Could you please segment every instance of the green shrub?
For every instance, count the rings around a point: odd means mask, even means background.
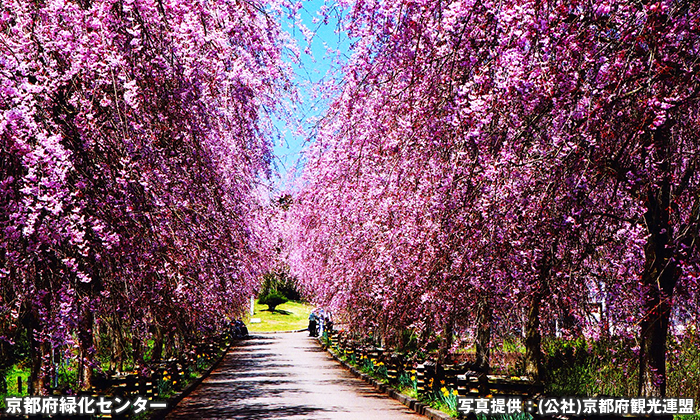
[[[299,301],[301,298],[299,291],[297,289],[297,283],[296,278],[289,273],[288,268],[282,268],[269,272],[263,276],[263,280],[259,295],[260,296],[264,296],[269,295],[272,291],[277,292],[289,300],[295,301]]]
[[[272,312],[275,311],[276,307],[289,301],[287,298],[279,292],[274,289],[267,294],[260,297],[258,301],[260,304],[268,306],[268,310]]]
[[[571,340],[548,338],[543,343],[547,379],[546,384],[546,393],[557,396],[572,395],[582,396],[599,395],[608,395],[632,397],[636,395],[637,357],[632,349],[634,345],[633,340],[618,337],[588,341],[583,338]]]
[[[668,383],[667,396],[676,397],[692,398],[696,400],[696,405],[700,398],[700,329],[694,325],[689,325],[684,334],[678,337],[671,334],[670,333],[667,352],[667,367]],[[692,418],[687,416],[683,417],[689,420]]]

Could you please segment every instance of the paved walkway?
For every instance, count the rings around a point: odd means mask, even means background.
[[[325,352],[305,332],[254,336],[235,347],[227,354],[219,367],[170,413],[166,419],[315,419],[419,420],[426,418],[415,413],[396,401],[379,392],[344,369]]]

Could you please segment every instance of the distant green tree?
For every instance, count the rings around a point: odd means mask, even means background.
[[[272,290],[267,294],[261,296],[258,300],[259,304],[267,305],[270,312],[274,312],[277,306],[288,302],[288,299],[278,291]]]
[[[277,292],[288,300],[297,301],[301,299],[300,293],[297,289],[297,282],[295,277],[290,274],[287,267],[283,267],[267,273],[263,277],[263,281],[261,289],[258,295],[261,298],[268,295],[273,291]]]

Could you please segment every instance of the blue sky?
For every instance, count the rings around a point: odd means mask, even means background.
[[[294,63],[291,57],[286,58],[292,65],[296,85],[299,92],[300,102],[295,109],[288,107],[294,120],[299,121],[305,134],[296,132],[295,127],[289,127],[280,119],[275,120],[275,125],[280,132],[280,138],[276,139],[273,151],[275,157],[274,161],[279,177],[278,188],[284,188],[284,185],[296,170],[297,175],[303,165],[303,151],[308,145],[307,134],[312,132],[314,122],[324,115],[329,101],[316,98],[313,92],[314,85],[323,80],[338,76],[336,58],[327,54],[327,47],[340,51],[341,60],[348,60],[350,42],[345,33],[338,32],[338,19],[336,14],[332,13],[326,24],[318,13],[324,5],[333,10],[333,0],[308,0],[303,2],[303,6],[299,13],[302,22],[307,28],[315,33],[309,49],[305,51],[308,44],[301,30],[295,26],[292,20],[282,22],[282,28],[290,33],[296,41],[301,54],[300,63]],[[334,70],[335,76],[328,74],[329,70]]]

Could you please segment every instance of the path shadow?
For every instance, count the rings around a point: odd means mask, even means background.
[[[380,400],[384,400],[386,396],[367,384],[360,382],[336,363],[326,363],[328,355],[321,357],[317,352],[323,352],[315,341],[306,338],[289,340],[290,335],[282,336],[252,336],[231,351],[217,368],[198,388],[165,418],[171,420],[198,419],[299,419],[362,418],[366,411],[365,405],[347,404],[343,392],[360,397],[364,403],[374,404]],[[395,418],[393,414],[405,413],[405,407],[387,407],[381,418]],[[356,413],[357,417],[349,417]]]
[[[277,313],[283,315],[292,315],[293,313],[289,311],[280,309],[271,310],[267,309],[263,309],[260,311],[263,311],[273,313]]]
[[[291,373],[293,366],[288,360],[282,359],[268,347],[275,344],[277,340],[273,338],[260,336],[252,336],[241,343],[226,356],[222,362],[198,388],[165,418],[170,420],[199,419],[273,419],[295,417],[304,418],[311,417],[316,412],[325,412],[327,409],[308,404],[281,405],[275,401],[280,397],[295,396],[302,400],[310,392],[298,386],[298,377]]]

